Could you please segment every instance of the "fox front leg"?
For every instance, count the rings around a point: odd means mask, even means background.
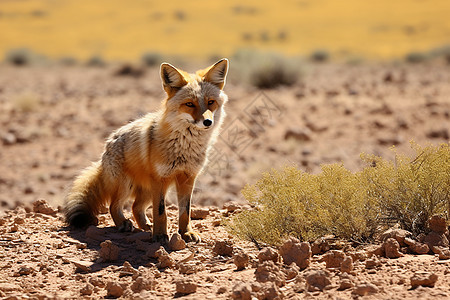
[[[190,176],[184,172],[183,174],[176,176],[176,184],[178,200],[179,214],[179,232],[184,240],[187,242],[200,242],[201,240],[200,235],[192,229],[191,222],[190,214],[191,206],[191,201],[192,193],[195,181],[195,176]]]
[[[154,186],[152,191],[153,205],[152,209],[153,213],[153,236],[152,240],[156,242],[160,242],[162,244],[167,244],[169,240],[167,232],[167,218],[165,200],[165,196],[167,189],[168,185],[164,183],[159,184],[161,185]]]

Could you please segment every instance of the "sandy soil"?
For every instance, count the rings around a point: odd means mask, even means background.
[[[397,259],[376,258],[375,267],[367,267],[367,256],[353,260],[354,270],[345,275],[339,268],[328,268],[320,260],[324,254],[313,255],[309,268],[301,270],[278,263],[271,270],[286,282],[278,287],[256,281],[255,271],[261,264],[257,258],[259,251],[253,245],[230,237],[218,223],[234,209],[222,207],[230,201],[245,203],[239,192],[245,184],[255,182],[262,170],[294,163],[306,171],[319,172],[322,163],[342,162],[353,171],[362,168],[358,153],[374,153],[389,158],[394,157],[389,147],[394,144],[399,151],[407,154],[411,138],[420,144],[428,142],[436,144],[449,141],[450,115],[450,70],[447,64],[430,63],[422,65],[305,65],[303,78],[296,86],[261,91],[230,80],[225,89],[230,98],[227,108],[228,115],[208,168],[198,181],[193,204],[207,207],[208,216],[193,223],[202,234],[203,242],[165,255],[156,259],[148,236],[142,233],[122,234],[113,229],[109,214],[102,216],[98,229],[92,227],[87,231],[72,231],[63,224],[61,214],[55,211],[62,204],[68,186],[79,171],[100,157],[104,141],[111,131],[148,111],[157,109],[164,96],[156,69],[149,69],[140,77],[114,75],[117,67],[99,68],[70,67],[36,68],[15,68],[3,66],[0,75],[0,199],[3,213],[0,222],[0,296],[12,299],[26,297],[49,298],[102,297],[122,294],[125,298],[177,297],[191,288],[196,290],[190,298],[229,298],[238,295],[261,297],[281,294],[287,297],[349,298],[358,296],[358,286],[365,283],[375,285],[364,289],[374,292],[368,299],[402,298],[448,298],[450,262],[431,255],[406,255]],[[228,241],[236,253],[247,253],[250,262],[246,269],[237,272],[231,256],[213,251],[217,241]],[[310,270],[326,270],[331,283],[322,291],[308,288],[307,280]],[[411,290],[410,278],[419,270],[439,276],[434,288],[420,287]],[[54,209],[31,206],[38,199],[45,199]],[[170,206],[171,225],[175,225],[176,206]],[[352,287],[338,291],[343,279],[350,281]],[[164,268],[159,264],[172,259],[174,265]],[[356,250],[331,246],[347,252]],[[234,286],[241,281],[249,286]],[[112,244],[99,244],[110,239]],[[356,249],[367,254],[367,249]],[[189,286],[190,279],[195,287]]]

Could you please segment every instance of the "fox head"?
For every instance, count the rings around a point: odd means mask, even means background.
[[[204,131],[212,128],[219,127],[224,115],[223,107],[227,100],[227,96],[223,91],[228,70],[228,59],[222,59],[213,65],[205,69],[197,71],[194,75],[178,69],[167,63],[161,64],[161,76],[163,87],[166,92],[168,97],[165,101],[164,119],[172,129],[179,129],[186,128]]]

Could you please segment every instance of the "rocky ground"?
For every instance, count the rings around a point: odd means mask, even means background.
[[[436,219],[434,230],[420,242],[410,239],[407,232],[399,229],[391,229],[380,237],[382,244],[353,247],[351,244],[328,237],[309,243],[291,239],[278,249],[267,247],[258,249],[250,243],[233,239],[220,224],[222,219],[244,208],[238,205],[229,203],[220,209],[213,207],[193,208],[194,227],[201,232],[203,241],[197,244],[187,244],[175,233],[166,247],[150,242],[151,234],[147,232],[118,233],[108,215],[101,215],[98,227],[92,226],[84,230],[72,230],[65,226],[61,214],[44,200],[33,202],[33,208],[18,207],[6,213],[0,220],[1,250],[0,296],[7,299],[90,298],[109,298],[148,299],[182,297],[189,299],[275,299],[288,298],[299,299],[316,297],[320,299],[345,299],[363,297],[367,299],[449,299],[450,265],[446,225],[440,218]],[[446,243],[446,246],[436,247],[438,254],[430,255],[428,246],[433,247],[429,240],[430,235],[439,235],[438,243]],[[176,232],[176,206],[170,206],[168,210],[171,232]]]
[[[391,145],[395,145],[399,152],[408,154],[410,139],[422,144],[448,142],[450,123],[450,67],[438,62],[414,65],[337,65],[331,64],[305,65],[302,79],[294,86],[262,91],[247,86],[231,76],[225,89],[230,98],[227,108],[228,115],[208,168],[197,182],[194,198],[196,220],[193,224],[202,235],[202,243],[185,245],[176,235],[164,251],[151,242],[149,233],[117,233],[108,214],[101,216],[99,226],[77,231],[66,227],[59,212],[67,189],[78,172],[100,157],[105,139],[111,131],[149,111],[157,109],[164,96],[156,68],[141,72],[118,72],[118,65],[103,68],[71,67],[18,67],[0,66],[0,204],[0,296],[11,299],[34,298],[118,297],[131,298],[168,298],[172,297],[245,299],[266,297],[347,299],[364,295],[369,299],[444,299],[450,297],[448,238],[445,224],[437,225],[432,236],[412,237],[401,231],[382,237],[378,245],[353,245],[327,237],[310,244],[291,240],[279,249],[257,249],[253,244],[235,239],[220,224],[222,219],[240,210],[245,203],[239,191],[245,184],[254,182],[264,170],[293,163],[310,172],[319,172],[321,163],[342,162],[351,170],[363,167],[358,154],[365,152],[392,158]],[[176,233],[176,205],[169,205],[170,233]],[[172,192],[168,203],[174,203]]]

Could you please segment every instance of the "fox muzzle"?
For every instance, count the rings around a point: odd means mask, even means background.
[[[203,114],[204,122],[203,120],[203,125],[207,127],[211,126],[213,123],[213,112],[208,109]]]

